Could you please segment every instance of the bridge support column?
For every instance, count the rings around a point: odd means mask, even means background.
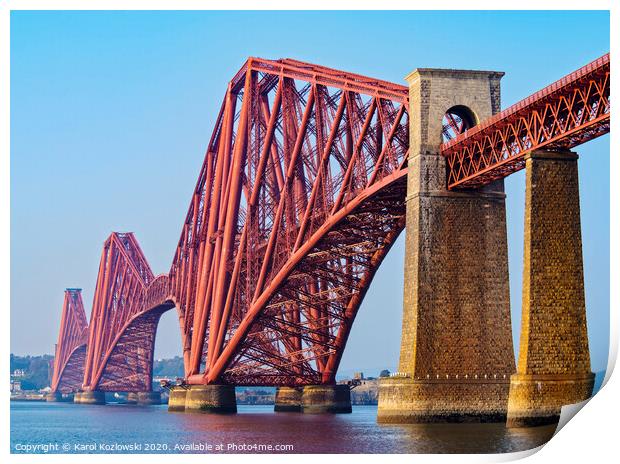
[[[586,322],[579,199],[577,155],[569,151],[557,152],[538,151],[526,156],[526,191],[524,261],[522,301],[522,323],[517,373],[511,379],[507,425],[513,427],[538,425],[557,422],[562,405],[580,402],[591,397],[594,379],[591,371]]]
[[[91,404],[102,405],[106,404],[105,397],[105,392],[96,390],[92,391],[88,391],[78,392],[74,395],[74,403],[83,404]]]
[[[168,411],[173,412],[181,412],[185,410],[185,406],[187,390],[186,388],[180,386],[170,387],[169,394],[168,407]]]
[[[311,385],[304,386],[301,398],[301,411],[304,413],[352,413],[350,393],[350,389],[348,385]]]
[[[275,398],[274,412],[301,412],[302,388],[294,387],[277,387]]]
[[[185,412],[226,413],[236,413],[237,409],[235,391],[235,387],[231,385],[190,385],[186,393]]]
[[[442,138],[442,119],[450,108],[461,115],[464,122],[472,125],[498,111],[500,107],[500,79],[503,74],[497,72],[420,69],[408,76],[410,87],[410,146],[407,203],[404,302],[400,360],[398,376],[379,380],[378,422],[390,423],[489,421],[504,421],[506,417],[510,375],[515,371],[510,314],[504,181],[497,181],[480,190],[449,191],[446,186],[447,173],[446,162],[439,149]]]
[[[63,398],[61,392],[57,391],[52,391],[47,394],[45,398],[47,402],[59,402],[63,401]]]
[[[72,393],[68,393],[64,394],[59,392],[50,392],[50,393],[46,395],[46,401],[49,402],[74,402],[74,394]]]
[[[129,404],[137,404],[138,400],[138,393],[136,392],[128,392],[127,395],[126,403]]]

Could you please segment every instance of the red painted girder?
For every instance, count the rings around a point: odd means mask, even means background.
[[[610,58],[607,54],[601,57],[461,134],[441,146],[441,152],[448,159],[448,188],[477,188],[504,177],[523,168],[525,154],[538,149],[569,149],[609,132],[610,111],[609,88]]]
[[[247,71],[258,71],[270,75],[279,76],[354,92],[387,99],[402,103],[408,103],[408,88],[402,85],[357,74],[334,69],[293,59],[268,60],[254,57],[250,57],[231,81],[232,88],[236,90],[240,86]]]
[[[84,349],[87,341],[88,333],[88,325],[81,295],[81,289],[67,288],[64,297],[58,341],[56,345],[51,384],[52,391],[59,391],[66,393],[79,390],[83,374]]]
[[[357,296],[363,292],[380,261],[371,254],[385,251],[402,227],[404,192],[408,140],[407,87],[292,60],[271,61],[251,58],[230,82],[186,216],[170,273],[172,298],[176,302],[185,339],[186,376],[192,384],[232,380],[245,382],[239,373],[259,362],[283,373],[269,375],[271,379],[287,377],[294,384],[302,377],[317,379],[334,377],[326,368],[335,370],[349,322],[358,307]],[[326,260],[312,249],[305,261],[303,248],[319,229],[327,234],[346,233],[353,249],[340,248],[330,234]],[[278,272],[296,255],[307,269],[303,278],[293,272],[291,279],[303,280],[296,289],[283,290],[288,278],[277,279]],[[370,194],[386,182],[399,185],[397,194],[374,201]],[[269,299],[277,297],[278,284],[284,292],[297,292],[291,304],[270,306]],[[355,214],[375,215],[362,223],[355,223]],[[257,310],[255,321],[253,307],[257,301],[270,311]],[[355,211],[356,199],[369,200]],[[247,337],[250,333],[253,346],[248,348]],[[374,205],[381,211],[366,210]],[[340,233],[339,224],[348,224]]]
[[[170,293],[170,284],[167,274],[155,278],[137,241],[132,233],[112,233],[104,244],[93,303],[84,368],[82,388],[86,390],[115,390],[138,391],[147,385],[150,390],[151,369],[154,339],[157,323],[162,312],[175,306],[169,299]]]
[[[361,267],[358,271],[361,278],[348,280],[342,277],[341,285],[349,285],[347,294],[339,294],[333,286],[331,292],[316,292],[307,304],[314,306],[324,303],[330,306],[330,312],[335,311],[338,317],[325,313],[320,324],[306,315],[302,324],[287,323],[288,330],[299,330],[308,342],[309,349],[305,361],[310,361],[324,357],[326,362],[321,370],[311,369],[312,376],[285,375],[281,368],[268,370],[269,375],[262,380],[268,383],[275,379],[286,379],[282,385],[302,385],[319,381],[323,383],[333,382],[337,366],[345,346],[347,337],[356,312],[378,266],[397,236],[404,227],[404,204],[406,169],[401,175],[386,179],[383,185],[377,186],[368,195],[387,193],[391,186],[399,186],[393,201],[394,207],[399,209],[399,214],[394,216],[395,221],[389,227],[389,232],[382,231],[382,227],[376,227],[376,237],[383,243],[369,250],[369,265]],[[256,314],[255,321],[251,323],[244,338],[241,331],[245,330],[242,322],[235,335],[240,341],[240,347],[236,355],[222,375],[223,379],[228,382],[242,384],[256,384],[253,378],[256,374],[244,359],[247,352],[256,349],[256,340],[252,334],[260,334],[264,329],[260,322],[266,318],[281,320],[277,317],[278,311],[274,312],[274,301],[286,292],[286,298],[295,305],[302,305],[298,298],[304,299],[308,295],[299,289],[299,280],[286,273],[302,268],[316,269],[317,264],[312,261],[318,258],[322,262],[337,262],[340,256],[329,248],[341,246],[332,240],[343,241],[338,230],[354,212],[368,203],[365,193],[348,205],[349,211],[342,211],[332,220],[326,222],[289,261],[275,278],[263,296],[263,301],[258,300],[255,307],[246,315],[246,320],[252,321],[252,314]],[[329,328],[326,338],[308,340],[313,333],[324,327]],[[293,353],[276,353],[271,357],[284,356],[289,360],[284,366],[294,364]],[[326,253],[312,253],[317,247],[329,249]],[[229,347],[232,353],[235,340],[234,336]],[[343,235],[351,235],[345,227]],[[265,362],[269,363],[269,357],[265,356]],[[277,337],[277,331],[271,335]],[[367,215],[364,222],[368,223]],[[309,273],[315,276],[316,272]],[[216,375],[212,373],[214,380]]]

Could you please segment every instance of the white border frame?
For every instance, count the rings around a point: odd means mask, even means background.
[[[238,0],[233,4],[225,2],[203,2],[195,0],[124,0],[70,0],[0,0],[0,254],[0,284],[3,291],[5,306],[10,302],[10,159],[10,10],[202,10],[207,6],[213,10],[332,10],[355,9],[378,10],[557,10],[611,10],[611,24],[620,24],[619,3],[612,0],[565,0],[561,2],[549,0],[533,0],[505,1],[498,5],[497,0],[444,1],[439,5],[432,1],[390,0],[381,2],[364,0],[324,0],[304,1],[262,0],[259,5],[249,0]],[[619,409],[620,383],[617,377],[609,380],[616,364],[620,321],[618,311],[619,291],[617,286],[611,285],[610,316],[610,349],[604,386],[585,408],[546,445],[536,449],[517,453],[478,455],[389,455],[390,460],[410,463],[412,458],[419,462],[498,462],[514,460],[533,455],[531,459],[539,463],[564,459],[590,461],[605,460],[616,453],[618,437],[613,424]],[[619,253],[618,240],[620,236],[618,200],[620,196],[620,182],[613,178],[613,173],[620,173],[620,151],[617,119],[611,118],[612,126],[610,152],[617,155],[610,157],[610,268],[610,282],[619,282]],[[7,389],[0,406],[2,413],[0,455],[5,455],[10,462],[31,462],[39,458],[54,463],[80,463],[87,459],[95,463],[110,461],[109,455],[10,455],[10,416],[9,393]],[[2,355],[0,359],[0,369],[6,373],[9,367],[10,310],[4,309],[2,316]],[[123,461],[158,463],[169,463],[171,459],[179,459],[179,455],[123,455]],[[244,457],[258,463],[291,461],[290,455],[253,455]],[[337,455],[298,455],[294,458],[302,463],[314,462],[318,459],[341,460],[347,458]],[[225,462],[235,462],[240,456],[231,455],[211,455],[207,458]],[[362,462],[375,462],[388,456],[359,455],[354,458]],[[611,27],[611,55],[617,50],[618,31]],[[183,455],[182,460],[204,463],[205,455]],[[612,88],[617,81],[616,77],[619,66],[612,62]],[[588,33],[582,30],[574,33]]]

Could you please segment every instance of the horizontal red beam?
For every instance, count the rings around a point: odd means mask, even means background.
[[[246,62],[231,81],[233,90],[238,92],[243,84],[245,75],[248,69],[265,73],[332,87],[336,87],[348,91],[357,92],[367,95],[383,98],[402,103],[408,103],[408,87],[396,84],[387,81],[370,78],[359,74],[351,73],[291,59],[269,60],[251,57]]]

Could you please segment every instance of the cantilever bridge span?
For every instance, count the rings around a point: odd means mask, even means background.
[[[86,347],[88,340],[88,325],[81,295],[81,289],[75,288],[66,288],[62,311],[60,329],[54,357],[53,372],[51,383],[51,389],[59,394],[75,391],[81,387],[83,377]]]
[[[290,386],[332,384],[357,311],[378,267],[405,225],[410,153],[410,119],[425,111],[425,101],[411,101],[408,87],[289,59],[272,61],[250,57],[228,85],[190,203],[169,274],[155,277],[132,234],[113,233],[104,244],[86,344],[60,330],[55,378],[60,377],[69,350],[85,346],[82,390],[139,391],[150,389],[155,331],[162,312],[176,307],[181,330],[186,384],[195,385],[219,384]],[[524,167],[527,154],[540,149],[566,150],[609,131],[609,55],[604,56],[518,103],[482,121],[461,105],[445,109],[443,137],[433,141],[446,163],[446,190],[465,191],[483,188]]]

